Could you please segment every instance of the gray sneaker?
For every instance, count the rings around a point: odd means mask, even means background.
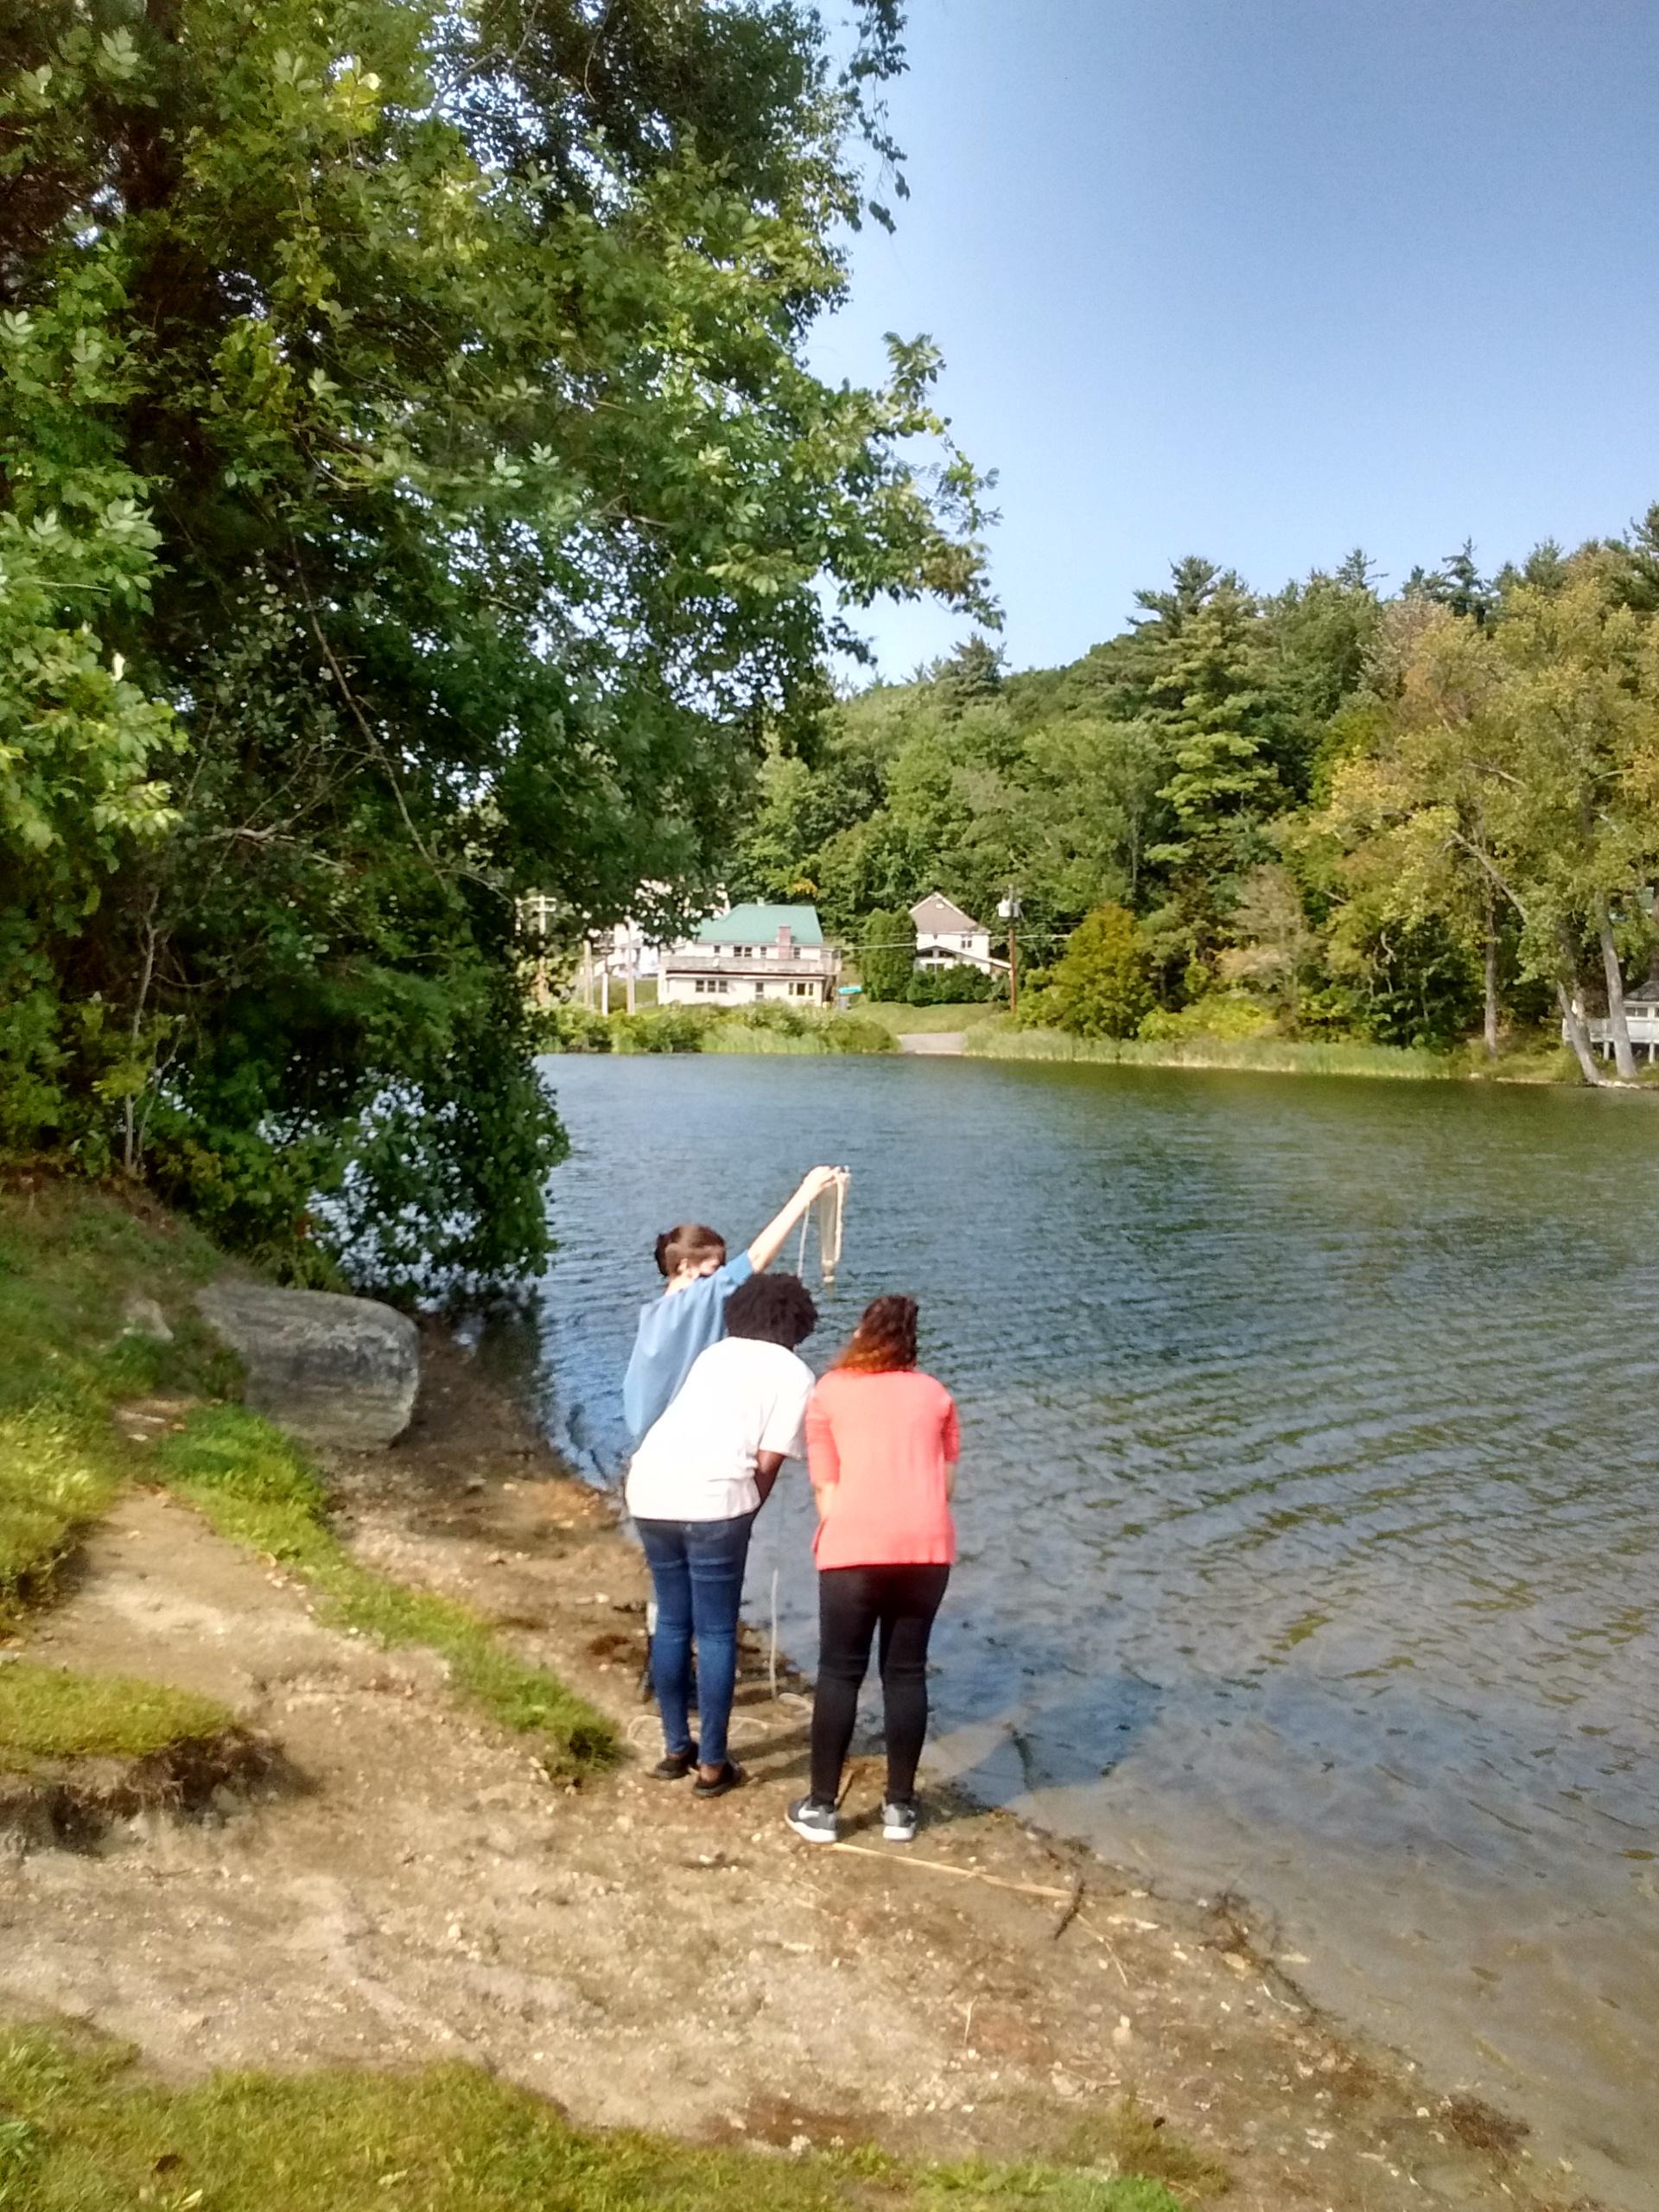
[[[902,1802],[888,1801],[882,1808],[882,1834],[885,1840],[899,1843],[909,1843],[915,1839],[919,1822],[919,1809],[914,1800]]]
[[[788,1805],[785,1818],[790,1827],[804,1840],[813,1843],[833,1844],[838,1840],[838,1814],[836,1806],[804,1797]]]

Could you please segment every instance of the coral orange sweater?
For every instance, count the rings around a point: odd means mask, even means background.
[[[842,1368],[821,1377],[809,1402],[805,1425],[809,1470],[824,1510],[814,1546],[819,1569],[876,1565],[950,1564],[956,1559],[955,1531],[945,1484],[946,1467],[961,1454],[958,1421],[950,1395],[935,1378],[914,1370],[867,1373]]]

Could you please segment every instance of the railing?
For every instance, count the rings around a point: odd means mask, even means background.
[[[840,955],[826,948],[793,949],[780,957],[757,951],[722,957],[711,952],[664,951],[660,957],[660,972],[665,976],[677,974],[809,980],[823,980],[840,974]]]
[[[1659,1049],[1659,1009],[1653,1012],[1628,1012],[1626,1017],[1627,1033],[1632,1046],[1645,1046],[1649,1063],[1653,1062]],[[1586,1027],[1592,1045],[1599,1051],[1611,1054],[1613,1045],[1612,1024],[1610,1016],[1586,1017]],[[1563,1042],[1567,1041],[1567,1024],[1562,1022]]]

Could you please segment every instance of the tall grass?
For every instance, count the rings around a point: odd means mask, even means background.
[[[1456,1059],[1423,1048],[1404,1048],[1348,1042],[1306,1042],[1262,1038],[1236,1039],[1197,1037],[1176,1040],[1080,1039],[1051,1029],[1016,1029],[1005,1023],[983,1025],[968,1032],[963,1050],[971,1056],[1009,1059],[1430,1080],[1453,1078],[1466,1071]]]

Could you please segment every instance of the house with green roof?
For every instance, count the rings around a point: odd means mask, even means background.
[[[825,942],[817,912],[813,906],[750,902],[703,919],[691,937],[662,951],[658,971],[658,1003],[738,1006],[762,1002],[833,1007],[840,976],[840,951]]]

